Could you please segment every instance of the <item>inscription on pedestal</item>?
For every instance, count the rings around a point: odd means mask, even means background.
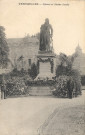
[[[47,73],[45,74],[49,73],[47,74],[51,73],[51,66],[50,62],[45,62],[47,63],[40,62],[40,66],[39,71],[40,74],[44,74]]]

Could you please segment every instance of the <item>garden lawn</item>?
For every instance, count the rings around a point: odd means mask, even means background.
[[[55,112],[51,118],[46,121],[43,125],[41,129],[41,134],[39,135],[85,135],[85,106],[81,105],[82,106],[69,107],[64,109],[58,110],[60,111],[55,110]]]

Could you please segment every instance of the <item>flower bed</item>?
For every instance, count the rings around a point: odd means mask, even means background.
[[[29,93],[28,88],[28,86],[26,86],[25,81],[23,77],[13,77],[9,79],[8,78],[6,85],[7,92],[7,96],[18,95],[25,95]]]
[[[55,80],[45,80],[47,81],[43,80],[38,80],[36,81],[27,81],[26,85],[27,84],[29,86],[51,86],[55,85]]]
[[[12,95],[25,95],[29,94],[29,89],[30,91],[32,87],[40,87],[40,86],[42,87],[47,86],[53,91],[53,95],[56,95],[54,96],[64,98],[69,97],[68,94],[68,89],[67,84],[69,80],[70,76],[62,75],[56,78],[57,79],[49,80],[33,80],[27,76],[23,77],[9,77],[11,78],[7,79],[6,85],[7,83],[7,95],[11,96]],[[72,79],[72,86],[73,84],[72,93],[72,97],[78,97],[76,96],[81,95],[81,90],[79,81],[78,80],[77,82],[78,78],[75,79],[71,77]]]
[[[57,97],[69,97],[69,93],[68,90],[69,92],[68,86],[68,82],[70,78],[70,76],[62,75],[56,78],[55,88],[55,91],[53,91],[53,95],[55,95]],[[77,97],[75,96],[81,95],[81,89],[80,84],[77,84],[76,80],[75,80],[72,78],[71,77],[72,81],[69,87],[71,86],[73,87],[72,90],[72,97]],[[72,85],[73,85],[74,86],[72,86]]]
[[[58,97],[67,97],[67,85],[68,77],[64,76],[60,76],[56,78],[55,91],[53,91],[53,95],[57,96]]]

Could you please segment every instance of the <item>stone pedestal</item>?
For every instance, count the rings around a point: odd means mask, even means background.
[[[36,80],[39,79],[41,80],[46,79],[52,79],[55,75],[55,65],[56,67],[55,62],[56,55],[52,52],[41,52],[40,50],[37,56],[37,60],[38,70],[38,77],[37,75]]]
[[[52,91],[49,86],[36,86],[34,87],[32,86],[29,91],[29,95],[34,96],[52,96]]]
[[[55,78],[55,74],[56,60],[56,55],[52,52],[43,52],[41,51],[40,53],[40,50],[37,56],[37,61],[38,73],[37,77],[36,77],[34,82],[42,82],[41,85],[39,85],[36,83],[36,84],[35,86],[31,86],[30,90],[29,91],[29,95],[38,96],[52,96],[52,90],[53,90],[50,85],[50,84],[44,82],[53,81],[52,80],[54,76]],[[53,82],[49,82],[51,83]]]

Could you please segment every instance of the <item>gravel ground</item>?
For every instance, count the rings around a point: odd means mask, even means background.
[[[72,130],[72,135],[73,135],[74,131],[79,134],[74,134],[77,135],[84,135],[82,134],[83,130],[83,123],[84,118],[83,113],[85,102],[85,91],[83,91],[83,95],[77,98],[70,99],[66,99],[50,97],[28,97],[14,98],[10,98],[5,100],[1,100],[0,103],[0,135],[42,135],[42,133],[44,133],[43,135],[57,135],[58,132],[58,135],[65,135],[69,133],[70,134]],[[63,131],[61,127],[65,127]],[[79,122],[82,123],[82,124],[78,124]],[[68,128],[71,126],[73,128]],[[76,117],[78,118],[80,119],[76,119]],[[74,130],[74,126],[76,127]],[[81,131],[80,133],[80,129],[81,127]],[[67,132],[66,131],[66,129],[68,129]],[[78,115],[73,115],[76,114]],[[63,122],[62,120],[63,118]],[[54,127],[53,125],[54,123]],[[78,129],[79,127],[79,131]]]

